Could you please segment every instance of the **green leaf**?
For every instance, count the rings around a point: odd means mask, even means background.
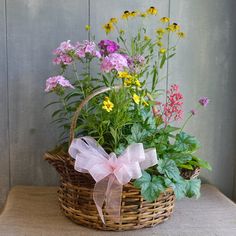
[[[175,132],[176,131],[181,129],[177,127],[174,127],[169,125],[164,128],[160,129],[160,132],[167,133]]]
[[[174,144],[174,150],[178,152],[187,152],[191,153],[195,151],[199,148],[199,143],[195,137],[191,136],[184,132],[180,132],[180,133],[176,135],[176,140]]]
[[[182,164],[178,166],[178,167],[190,170],[193,170],[194,168],[192,165],[188,164]]]
[[[142,126],[138,123],[136,123],[132,126],[131,131],[132,135],[130,135],[126,138],[129,144],[132,143],[138,143],[142,142],[142,141],[148,134],[148,132],[142,128]]]
[[[167,159],[159,159],[159,164],[158,162],[157,170],[162,174],[166,176],[171,179],[175,180],[176,181],[180,179],[180,173],[178,168],[173,160]]]
[[[192,155],[187,153],[167,153],[169,154],[165,154],[164,157],[165,158],[172,159],[176,164],[178,166],[185,164],[189,161],[192,160]]]
[[[181,199],[181,198],[185,197],[186,193],[186,188],[187,184],[185,180],[183,179],[181,179],[176,182],[175,183],[170,180],[171,179],[166,178],[165,180],[166,186],[171,187],[173,190],[177,199]]]
[[[193,155],[193,160],[195,160],[196,161],[198,166],[209,170],[211,171],[212,169],[211,165],[206,161],[198,157],[194,156]]]
[[[145,200],[152,202],[157,199],[161,192],[164,192],[165,189],[163,179],[159,176],[153,176],[153,177],[145,171],[143,171],[143,173],[142,177],[136,180],[135,179],[134,186],[141,189],[141,193]]]
[[[191,179],[186,181],[187,185],[186,188],[186,196],[190,198],[193,197],[199,198],[200,196],[200,190],[201,184],[201,180],[197,178],[193,179]]]
[[[162,57],[160,65],[160,69],[161,68],[164,66],[166,59],[166,55],[165,53]]]

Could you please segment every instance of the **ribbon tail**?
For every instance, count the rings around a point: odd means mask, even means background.
[[[114,175],[110,175],[109,178],[106,195],[106,211],[109,215],[114,221],[115,222],[120,222],[121,201],[123,185],[119,183],[117,179]]]
[[[103,223],[105,224],[105,222],[102,209],[104,203],[106,198],[106,193],[108,186],[109,181],[109,177],[107,177],[103,179],[95,184],[93,192],[93,199],[97,208],[99,215]]]

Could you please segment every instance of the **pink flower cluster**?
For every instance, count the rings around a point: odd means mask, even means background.
[[[59,64],[68,65],[72,63],[73,59],[69,54],[73,52],[75,48],[74,47],[70,42],[70,40],[69,40],[61,43],[59,47],[53,51],[53,54],[56,55],[56,58],[53,59],[53,63],[55,64]]]
[[[118,71],[123,71],[125,70],[123,69],[128,67],[128,63],[126,57],[118,53],[112,53],[107,56],[104,57],[101,64],[101,69],[102,71],[107,73],[114,69]]]
[[[179,90],[179,86],[175,84],[173,86],[172,84],[170,88],[167,92],[167,100],[165,104],[162,104],[163,109],[163,113],[162,117],[163,121],[167,124],[171,122],[176,121],[180,119],[182,119],[183,113],[182,104],[183,106],[183,96],[181,92]]]
[[[58,75],[60,76],[55,76],[51,77],[46,80],[46,86],[45,91],[48,92],[53,91],[58,85],[65,88],[73,88],[74,90],[74,86],[72,86],[70,82],[62,76]]]
[[[75,54],[80,58],[85,58],[86,56],[86,55],[94,57],[100,58],[101,56],[100,52],[96,50],[96,44],[94,42],[86,40],[84,40],[83,43],[77,42],[75,48]]]
[[[56,56],[57,57],[53,59],[53,63],[59,65],[59,64],[64,65],[68,65],[72,63],[73,61],[73,57],[74,55],[78,57],[79,58],[85,58],[86,56],[91,57],[95,57],[100,58],[101,56],[100,52],[96,50],[96,45],[94,42],[86,40],[83,41],[83,43],[77,42],[75,46],[73,46],[70,42],[70,40],[69,40],[61,43],[59,47],[55,50],[53,52]]]

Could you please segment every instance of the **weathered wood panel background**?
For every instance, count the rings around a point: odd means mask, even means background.
[[[46,78],[54,73],[56,69],[50,62],[52,58],[51,51],[62,41],[68,39],[74,41],[88,38],[83,26],[91,22],[92,28],[91,34],[95,34],[98,40],[105,36],[100,26],[111,17],[119,15],[123,10],[140,8],[144,9],[151,5],[157,6],[163,15],[169,16],[181,23],[188,36],[179,47],[177,56],[166,68],[167,81],[162,84],[163,88],[174,82],[181,84],[186,100],[186,113],[202,94],[208,96],[213,100],[205,112],[201,111],[188,127],[189,131],[198,136],[202,144],[201,155],[210,161],[214,168],[212,172],[203,171],[202,176],[206,181],[216,185],[229,197],[236,199],[235,183],[236,151],[236,110],[235,81],[236,69],[235,65],[236,48],[234,43],[236,34],[236,19],[234,15],[236,4],[235,0],[161,0],[157,1],[151,0],[142,1],[138,0],[66,0],[0,0],[0,112],[1,116],[0,123],[1,138],[0,143],[0,207],[4,201],[9,188],[17,184],[34,185],[53,185],[57,183],[57,176],[54,170],[41,159],[45,150],[50,149],[56,142],[57,130],[50,125],[50,110],[43,110],[43,106],[51,100],[43,91]]]

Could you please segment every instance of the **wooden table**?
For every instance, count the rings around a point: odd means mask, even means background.
[[[56,193],[57,187],[16,186],[10,191],[6,205],[0,217],[0,236],[89,236],[113,235],[120,236],[195,236],[236,236],[236,205],[213,186],[209,185],[202,185],[202,195],[199,200],[189,199],[185,199],[177,202],[173,216],[168,221],[153,228],[139,230],[135,231],[117,232],[111,232],[97,231],[76,225],[61,214],[58,204]]]

